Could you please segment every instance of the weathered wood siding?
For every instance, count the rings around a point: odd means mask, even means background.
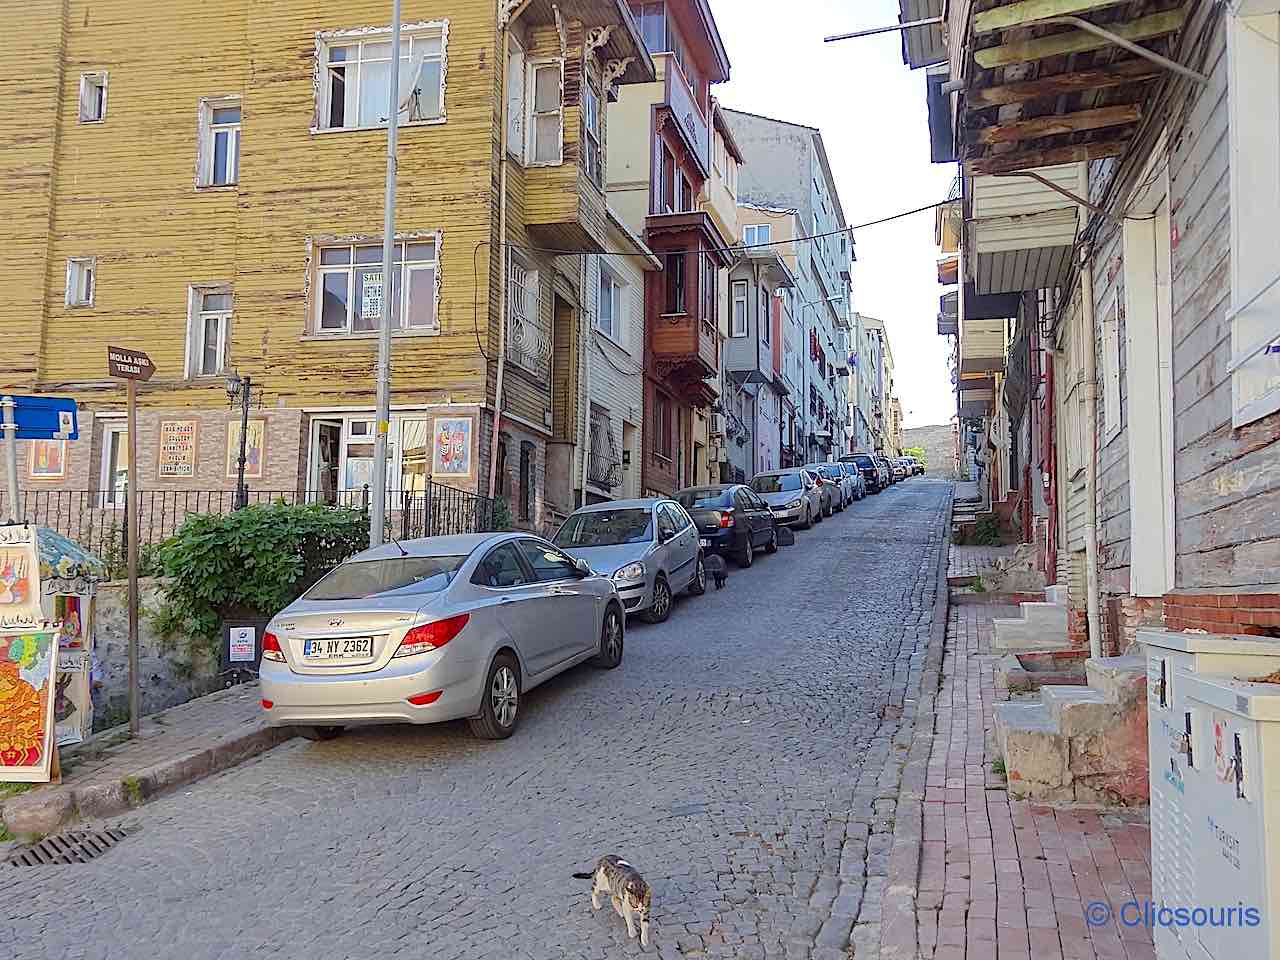
[[[1174,228],[1173,285],[1176,523],[1176,588],[1252,588],[1280,582],[1280,415],[1275,414],[1233,430],[1230,361],[1230,223],[1227,67],[1224,25],[1219,24],[1207,70],[1212,82],[1198,93],[1181,123],[1171,130],[1171,202]]]

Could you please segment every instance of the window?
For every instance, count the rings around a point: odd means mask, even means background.
[[[239,100],[204,100],[200,105],[199,185],[204,186],[229,186],[238,182],[241,120],[241,108]]]
[[[1275,255],[1274,227],[1280,211],[1280,108],[1280,15],[1272,2],[1270,12],[1228,16],[1228,89],[1230,150],[1231,288],[1231,361],[1232,427],[1241,427],[1280,409],[1280,274]]]
[[[102,466],[100,478],[100,488],[103,507],[124,507],[127,499],[128,473],[127,449],[128,445],[128,434],[125,424],[109,424],[104,427],[102,446]]]
[[[551,353],[551,334],[543,322],[540,295],[540,274],[513,256],[509,268],[507,299],[508,315],[507,348],[508,360],[539,376],[549,376],[548,364]]]
[[[699,257],[699,297],[701,305],[701,317],[704,323],[714,325],[716,320],[717,282],[717,267],[713,257],[703,252]]]
[[[748,285],[746,281],[733,281],[733,302],[731,320],[730,336],[735,338],[746,337],[748,330],[748,319],[747,315],[748,305],[747,295],[748,291]]]
[[[406,556],[384,559],[347,561],[335,568],[304,594],[305,599],[313,601],[356,600],[376,596],[410,595],[442,592],[449,585],[468,558],[466,554],[433,556]]]
[[[678,176],[678,182],[679,190],[677,212],[688,212],[693,210],[693,196],[691,182],[683,172]]]
[[[373,333],[380,328],[383,294],[382,245],[378,244],[327,246],[318,249],[314,329],[319,334]],[[393,245],[391,323],[392,330],[437,332],[437,238],[398,241]]]
[[[662,149],[662,161],[659,173],[659,199],[658,212],[671,213],[677,210],[676,184],[676,172],[675,159],[669,148],[664,145]]]
[[[603,187],[602,115],[600,97],[590,81],[583,83],[582,92],[583,152],[584,166],[588,176],[597,186]]]
[[[753,246],[771,243],[771,224],[753,224],[744,227],[743,236],[743,243],[747,246]]]
[[[622,284],[609,269],[601,264],[600,272],[599,297],[597,311],[597,329],[614,340],[622,341]]]
[[[193,287],[190,294],[191,320],[188,330],[188,375],[194,377],[217,375],[223,371],[226,364],[230,322],[232,314],[232,293],[226,289],[204,289]]]
[[[532,92],[529,123],[530,139],[529,163],[555,165],[562,162],[562,86],[563,78],[562,61],[557,60],[530,64],[529,88]]]
[[[69,258],[67,264],[65,302],[67,306],[93,306],[96,289],[96,259],[91,257],[85,258]]]
[[[771,332],[770,299],[768,290],[762,285],[759,290],[759,309],[758,320],[760,328],[759,338],[765,345],[769,345]]]
[[[668,253],[664,258],[664,269],[666,280],[666,296],[665,313],[672,315],[682,314],[686,313],[685,288],[685,252]]]
[[[1102,326],[1103,398],[1103,411],[1104,443],[1108,442],[1119,432],[1121,425],[1121,387],[1119,317],[1118,301],[1114,298],[1103,316]]]
[[[679,529],[674,516],[665,503],[658,505],[658,533],[660,542],[666,542],[675,537]]]
[[[338,33],[320,39],[317,54],[322,66],[318,108],[320,130],[384,127],[388,118],[391,65],[390,31],[370,36]],[[398,123],[402,125],[443,120],[444,73],[446,22],[403,31],[401,40],[398,103]]]
[[[104,121],[106,116],[108,75],[104,72],[82,74],[80,81],[79,108],[79,119],[81,123],[95,123]]]
[[[553,546],[535,540],[519,540],[519,547],[537,582],[550,582],[577,578],[576,565],[572,559]]]
[[[526,107],[525,94],[527,65],[524,51],[514,34],[509,34],[510,46],[506,80],[507,100],[507,150],[510,155],[522,161],[525,157],[525,117]]]
[[[494,588],[506,588],[524,585],[529,581],[515,544],[506,542],[491,550],[478,565],[472,579],[473,583]]]
[[[655,394],[653,442],[654,453],[660,457],[669,461],[672,455],[672,408],[670,400],[663,393]]]

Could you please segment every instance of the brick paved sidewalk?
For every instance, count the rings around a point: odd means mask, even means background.
[[[1008,798],[1003,777],[992,771],[998,755],[991,732],[993,704],[1000,695],[994,684],[994,657],[988,652],[992,617],[1014,614],[1010,607],[992,606],[951,606],[931,754],[927,771],[917,913],[920,957],[940,960],[1154,960],[1149,930],[1121,927],[1113,921],[1093,929],[1086,924],[1085,909],[1092,901],[1107,901],[1113,918],[1125,901],[1150,897],[1150,833],[1145,810],[1058,808]]]
[[[947,575],[949,581],[953,578],[974,577],[987,568],[991,566],[999,559],[1012,556],[1017,548],[1013,546],[971,546],[953,544],[949,546]]]
[[[163,791],[227,768],[295,736],[293,728],[267,728],[264,722],[258,683],[252,682],[217,692],[143,718],[138,738],[126,739],[122,731],[108,731],[81,745],[64,750],[62,785],[46,785],[3,802],[0,817],[13,833],[44,834],[78,817],[91,818],[116,815]]]

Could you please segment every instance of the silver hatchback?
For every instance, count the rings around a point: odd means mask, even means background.
[[[684,591],[696,596],[705,593],[706,577],[703,549],[696,526],[680,503],[663,497],[605,502],[580,508],[566,519],[553,540],[559,547],[612,579],[627,613],[639,613],[647,623],[664,622],[670,615],[675,596]]]
[[[347,725],[398,722],[419,724],[467,718],[475,734],[494,740],[512,735],[518,722],[522,695],[545,680],[590,658],[605,668],[616,667],[622,660],[625,614],[613,583],[542,539],[518,532],[428,538],[379,546],[343,562],[272,619],[264,633],[260,675],[263,705],[270,726],[296,725],[317,739],[334,735]]]

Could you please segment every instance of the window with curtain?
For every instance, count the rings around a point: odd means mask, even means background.
[[[365,128],[385,126],[388,118],[392,52],[389,31],[349,38],[340,33],[322,42],[319,53],[323,69],[318,113],[321,129]],[[434,24],[421,29],[402,32],[398,98],[398,125],[444,120],[444,102],[445,24]]]
[[[370,333],[379,330],[383,299],[383,255],[381,243],[323,246],[317,252],[315,309],[313,331],[320,334]],[[391,305],[391,326],[393,330],[437,332],[437,244],[434,237],[396,242],[393,246]]]

